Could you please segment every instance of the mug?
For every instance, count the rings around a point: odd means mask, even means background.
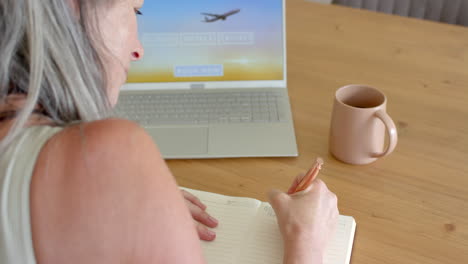
[[[348,85],[338,89],[336,92],[333,107],[330,130],[329,143],[329,148],[332,155],[336,158],[346,163],[355,164],[368,164],[391,153],[396,147],[398,137],[396,127],[392,119],[386,112],[387,97],[377,89],[369,86],[361,85]],[[388,134],[388,143],[385,148],[385,134]]]

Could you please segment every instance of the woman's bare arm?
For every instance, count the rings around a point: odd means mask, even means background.
[[[152,140],[144,130],[132,122],[121,120],[104,120],[67,128],[51,139],[42,150],[36,165],[31,185],[31,215],[34,247],[38,263],[167,263],[204,263],[198,237],[191,217],[176,183]]]

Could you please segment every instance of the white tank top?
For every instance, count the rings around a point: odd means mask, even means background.
[[[25,264],[35,264],[36,262],[33,246],[32,237],[30,215],[30,184],[33,172],[39,154],[46,141],[63,128],[45,126],[36,126],[25,129],[12,143],[7,149],[5,153],[0,153],[0,264],[18,263]]]

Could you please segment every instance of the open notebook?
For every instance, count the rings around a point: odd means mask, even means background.
[[[202,241],[202,247],[208,264],[235,264],[239,263],[246,264],[283,264],[283,248],[282,239],[278,228],[275,214],[269,203],[250,198],[226,196],[218,194],[183,188],[195,195],[208,207],[206,211],[219,220],[219,225],[215,230],[217,234],[215,241],[209,242]],[[350,260],[356,225],[355,221],[353,217],[339,215],[338,226],[334,237],[328,246],[326,254],[324,258],[324,264],[348,264]]]

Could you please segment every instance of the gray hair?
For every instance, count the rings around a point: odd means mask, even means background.
[[[64,126],[76,121],[92,121],[109,117],[112,112],[106,93],[107,80],[103,63],[103,46],[98,34],[97,11],[97,5],[108,4],[117,0],[78,0],[79,14],[72,11],[68,0],[0,0],[0,7],[0,89],[0,104],[6,103],[6,99],[9,94],[26,94],[26,102],[23,108],[17,111],[15,122],[9,133],[0,143],[0,153],[21,131],[36,107],[40,106],[42,112],[52,119],[57,125]]]

